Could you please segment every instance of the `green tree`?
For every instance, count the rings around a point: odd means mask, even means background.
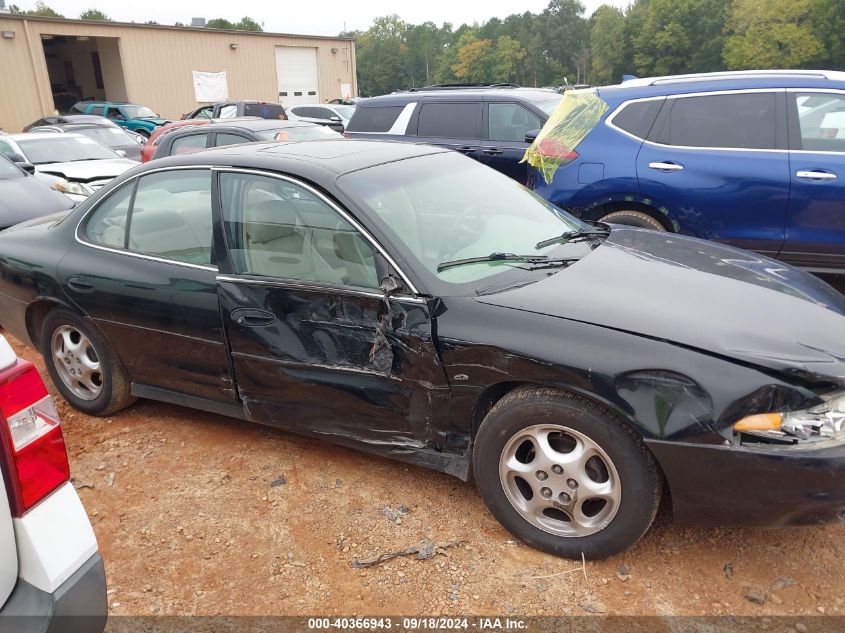
[[[206,21],[206,27],[212,29],[218,29],[235,30],[235,24],[223,18],[217,18]]]
[[[602,5],[596,10],[591,18],[590,42],[591,56],[591,74],[592,82],[598,84],[608,84],[620,81],[622,74],[627,73],[628,51],[629,45],[625,25],[625,14],[618,8],[608,5]]]
[[[813,4],[811,10],[811,18],[814,32],[821,42],[825,52],[819,60],[819,65],[828,68],[842,68],[845,64],[845,3],[840,0],[816,0]]]
[[[640,75],[660,75],[719,70],[723,67],[721,57],[725,16],[729,0],[640,0],[630,11],[629,18],[636,21],[636,27],[628,30],[632,35],[633,61]]]
[[[521,45],[519,41],[508,35],[501,35],[496,41],[495,49],[493,55],[492,73],[490,80],[497,82],[514,82],[518,81],[519,74],[524,60],[527,54],[525,48]]]
[[[9,8],[11,12],[15,12],[27,15],[42,17],[64,18],[65,17],[48,6],[43,1],[39,1],[35,3],[35,8],[31,10],[21,11],[19,6],[13,5],[16,11],[12,11],[12,7]]]
[[[252,18],[245,15],[237,24],[233,25],[235,29],[253,32],[262,32],[263,30],[262,25]]]
[[[407,71],[407,59],[408,49],[404,40],[409,26],[396,15],[377,17],[369,30],[357,35],[356,56],[359,69],[359,91],[364,95],[374,95],[387,93],[408,87],[411,81]]]
[[[586,72],[581,63],[583,50],[588,46],[589,39],[588,26],[583,17],[584,7],[578,0],[552,0],[543,12],[537,25],[542,40],[541,57],[546,62],[542,73],[538,73],[541,83],[546,84],[550,83],[557,84],[563,83],[564,76],[573,76],[578,81],[583,80]]]
[[[112,21],[105,13],[97,9],[89,9],[79,14],[79,19],[83,20],[87,20]]]
[[[812,65],[825,55],[823,42],[813,30],[812,9],[817,0],[768,0],[764,3],[754,0],[734,0],[727,25],[729,35],[726,41],[723,54],[725,63],[733,69],[768,68],[800,68]]]

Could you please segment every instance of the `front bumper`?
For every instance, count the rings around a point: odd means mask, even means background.
[[[706,525],[772,527],[822,524],[845,519],[845,444],[814,448],[763,449],[660,441],[646,441],[648,446],[656,458],[666,477],[671,494],[674,515],[677,521]]]
[[[102,633],[105,627],[107,616],[106,581],[103,560],[99,554],[95,554],[86,562],[52,594],[40,590],[20,578],[10,597],[0,611],[0,633]]]

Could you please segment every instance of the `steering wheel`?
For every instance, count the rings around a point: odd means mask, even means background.
[[[473,212],[478,212],[481,208],[481,203],[476,202],[469,205],[456,217],[449,230],[449,237],[445,242],[441,254],[444,257],[452,257],[464,247],[472,243],[480,233],[479,227],[467,225],[467,220],[472,217]]]

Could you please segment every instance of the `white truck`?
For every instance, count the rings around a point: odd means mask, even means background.
[[[4,337],[0,334],[0,606],[0,633],[103,633],[107,616],[106,582],[103,563],[90,522],[70,479],[68,459],[56,409],[35,366],[17,357]]]

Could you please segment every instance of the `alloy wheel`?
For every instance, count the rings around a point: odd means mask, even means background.
[[[73,326],[63,325],[55,330],[52,337],[51,348],[54,365],[64,385],[77,397],[83,400],[94,400],[101,394],[103,386],[103,379],[99,357],[92,343],[88,337]]]
[[[564,426],[548,424],[531,426],[521,430],[508,441],[500,455],[499,466],[500,480],[509,502],[526,521],[549,533],[566,537],[583,537],[597,532],[608,526],[615,516],[620,506],[622,492],[620,479],[612,460],[598,444],[584,434]]]

